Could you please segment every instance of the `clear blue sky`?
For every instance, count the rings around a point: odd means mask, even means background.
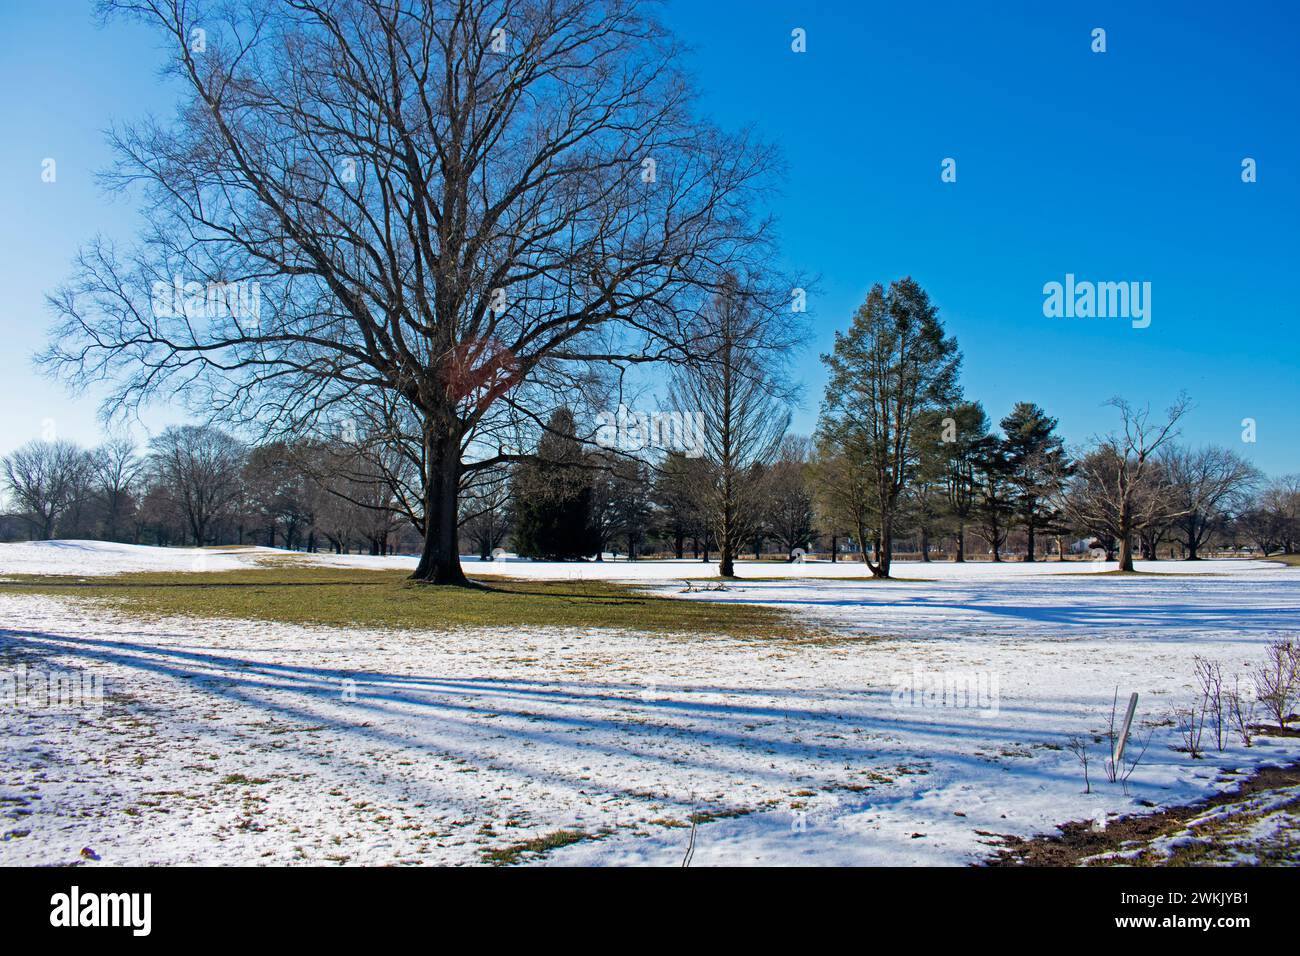
[[[808,351],[798,365],[808,396],[795,427],[811,430],[823,379],[817,359],[873,283],[911,274],[928,290],[965,353],[964,387],[998,420],[1016,400],[1034,400],[1058,417],[1067,440],[1080,443],[1114,422],[1103,402],[1114,393],[1162,407],[1185,388],[1198,406],[1184,429],[1186,440],[1236,447],[1271,474],[1300,470],[1300,420],[1295,405],[1300,230],[1300,5],[1293,3],[1007,3],[890,4],[867,2],[776,3],[766,0],[668,3],[665,19],[693,49],[691,67],[703,91],[702,109],[725,126],[753,125],[783,148],[789,173],[776,211],[790,264],[821,276]],[[130,204],[103,196],[90,177],[109,160],[102,133],[109,121],[170,110],[172,98],[155,73],[159,60],[151,35],[120,22],[98,29],[89,2],[9,0],[0,9],[0,278],[4,291],[4,348],[0,355],[0,453],[38,435],[50,419],[60,435],[91,444],[99,439],[94,397],[75,399],[31,370],[49,323],[42,295],[64,277],[77,245],[98,231],[128,239],[136,222]],[[1122,319],[1044,318],[1042,285],[1068,274],[1095,281],[1150,281],[1152,325],[1138,330]],[[180,409],[164,407],[145,416],[151,428],[182,418]],[[1240,421],[1258,421],[1258,444],[1240,442]],[[1258,161],[1258,183],[1241,183],[1242,158]],[[56,184],[40,181],[45,156],[58,160]],[[940,182],[943,158],[957,160],[957,183]],[[1090,52],[1094,27],[1107,30],[1107,53]],[[806,29],[807,53],[792,53],[790,32]]]

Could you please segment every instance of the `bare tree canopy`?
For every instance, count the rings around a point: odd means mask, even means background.
[[[129,251],[96,239],[81,251],[73,278],[50,299],[61,320],[43,362],[72,383],[115,381],[108,407],[130,408],[160,395],[180,394],[219,416],[279,433],[314,428],[372,392],[408,407],[419,428],[424,548],[417,579],[463,583],[457,548],[458,496],[465,470],[494,467],[514,456],[519,423],[544,422],[553,395],[599,379],[601,367],[682,358],[695,315],[726,272],[742,273],[767,252],[768,228],[752,207],[773,166],[773,155],[746,135],[728,136],[692,115],[691,87],[675,67],[677,46],[636,0],[256,0],[108,0],[102,5],[157,27],[171,52],[171,72],[187,91],[173,122],[148,121],[113,131],[119,163],[106,177],[111,186],[144,186],[148,227]]]
[[[70,441],[31,441],[3,458],[4,479],[13,500],[34,536],[43,540],[52,538],[61,517],[70,509],[75,507],[83,495],[91,475],[92,461],[87,452]]]
[[[808,436],[789,434],[782,440],[775,460],[766,479],[766,528],[788,557],[797,549],[809,547],[814,530],[815,513],[810,476],[813,445]]]
[[[1295,553],[1300,546],[1300,473],[1276,478],[1260,489],[1241,516],[1239,523],[1242,531],[1267,555],[1276,550],[1289,554]]]
[[[1120,415],[1121,428],[1098,440],[1096,449],[1082,458],[1077,465],[1077,478],[1064,502],[1066,511],[1077,525],[1118,541],[1119,571],[1133,572],[1133,537],[1156,521],[1180,516],[1183,512],[1174,503],[1173,488],[1161,477],[1157,454],[1178,436],[1177,425],[1192,406],[1187,396],[1180,396],[1161,418],[1153,419],[1149,406],[1137,407],[1118,397],[1109,401]]]
[[[162,480],[162,487],[186,522],[197,545],[211,544],[210,533],[216,521],[234,505],[242,491],[241,473],[244,462],[244,447],[235,439],[212,426],[174,426],[166,429],[150,442],[150,463]]]
[[[1198,560],[1200,551],[1212,532],[1221,528],[1230,516],[1244,510],[1261,476],[1257,469],[1237,454],[1227,449],[1215,446],[1193,449],[1170,446],[1160,459],[1172,492],[1173,510],[1181,514],[1173,520],[1181,533],[1189,560]]]
[[[719,575],[734,578],[734,563],[742,543],[752,535],[763,518],[763,474],[776,456],[791,419],[789,408],[792,387],[784,369],[794,325],[776,313],[772,295],[751,283],[729,278],[726,287],[704,312],[697,342],[698,358],[677,368],[671,386],[673,406],[683,415],[699,414],[702,426],[698,439],[707,477],[697,492],[701,508],[713,529],[719,548]]]

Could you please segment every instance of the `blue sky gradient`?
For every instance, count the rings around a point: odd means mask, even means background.
[[[700,110],[728,128],[751,125],[783,150],[789,172],[775,207],[788,265],[820,276],[819,293],[810,300],[810,345],[795,365],[807,388],[795,428],[811,431],[824,379],[818,358],[873,284],[911,274],[928,290],[965,354],[964,388],[998,420],[1019,400],[1036,401],[1059,419],[1066,439],[1077,444],[1115,424],[1105,400],[1115,394],[1163,408],[1184,388],[1197,404],[1184,429],[1186,441],[1234,447],[1272,475],[1300,470],[1300,427],[1295,409],[1300,228],[1300,14],[1295,3],[1105,3],[904,3],[668,2],[663,18],[692,49],[689,65],[702,91]],[[0,377],[0,453],[49,430],[90,445],[99,440],[95,395],[74,398],[31,368],[49,326],[43,295],[65,278],[76,247],[97,232],[129,240],[137,222],[130,200],[103,195],[92,175],[111,161],[102,132],[111,121],[170,112],[175,98],[156,75],[161,58],[151,34],[121,21],[98,28],[88,3],[15,1],[0,8],[0,222],[0,279],[5,289]],[[1152,323],[1142,330],[1121,319],[1044,318],[1042,285],[1070,274],[1093,281],[1146,281],[1152,284]],[[178,406],[150,410],[143,423],[152,430],[185,416]],[[1241,443],[1241,419],[1258,421],[1258,443]],[[807,53],[792,53],[790,33],[797,26],[807,31]],[[1258,161],[1258,183],[1241,182],[1242,158]],[[45,156],[58,160],[57,183],[40,181]],[[1094,27],[1107,30],[1107,53],[1089,50]],[[957,182],[939,179],[944,157],[956,159]]]

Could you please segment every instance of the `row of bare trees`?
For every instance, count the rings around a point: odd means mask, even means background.
[[[777,310],[773,291],[730,278],[700,312],[693,349],[676,359],[666,398],[678,414],[699,419],[689,452],[602,447],[573,408],[561,407],[533,429],[533,448],[520,441],[492,467],[465,473],[459,483],[454,538],[485,558],[502,545],[532,557],[571,559],[602,555],[619,543],[628,555],[649,551],[716,553],[722,576],[732,576],[741,553],[828,548],[859,553],[874,575],[887,577],[899,542],[928,562],[938,552],[966,560],[969,534],[984,542],[994,562],[1015,550],[1033,562],[1040,543],[1055,544],[1057,556],[1094,546],[1131,571],[1135,553],[1155,559],[1162,544],[1173,541],[1192,560],[1211,542],[1246,540],[1265,553],[1295,548],[1299,496],[1295,478],[1264,485],[1261,474],[1240,456],[1221,447],[1185,448],[1175,441],[1190,404],[1183,396],[1161,416],[1114,398],[1119,427],[1080,449],[1067,449],[1052,418],[1035,403],[1018,402],[993,430],[982,406],[963,397],[957,377],[962,356],[923,289],[910,279],[875,287],[824,360],[831,372],[815,441],[787,434],[792,396],[787,364],[800,329]],[[84,527],[83,508],[93,482],[107,537],[120,536],[134,494],[158,540],[253,539],[315,549],[320,534],[337,550],[362,536],[376,552],[385,550],[395,532],[427,537],[427,449],[417,421],[404,406],[365,403],[364,416],[349,420],[350,442],[335,436],[244,445],[214,427],[171,428],[154,440],[143,460],[118,441],[87,454],[65,443],[31,444],[5,459],[9,489],[34,537]]]
[[[909,474],[896,531],[902,550],[928,561],[939,555],[965,561],[973,537],[995,561],[1013,555],[1035,560],[1034,543],[1054,544],[1058,556],[1093,545],[1118,558],[1126,493],[1132,502],[1127,514],[1135,552],[1151,560],[1165,553],[1196,560],[1207,547],[1292,552],[1300,543],[1300,478],[1289,476],[1266,484],[1256,470],[1231,451],[1211,446],[1194,450],[1166,441],[1142,462],[1131,452],[1127,473],[1120,471],[1118,445],[1108,440],[1070,457],[1041,408],[1020,402],[993,434],[978,403],[962,403],[922,429],[939,430]],[[417,547],[420,530],[403,503],[413,466],[388,443],[323,440],[247,445],[212,427],[190,426],[165,430],[141,454],[129,440],[115,439],[89,451],[67,442],[32,442],[0,460],[10,505],[6,537],[82,537],[155,544],[250,543],[292,548],[372,551]],[[734,470],[730,510],[724,508],[726,483],[712,454],[630,455],[582,443],[571,412],[554,415],[534,454],[514,466],[489,472],[461,498],[460,535],[464,550],[488,559],[498,547],[536,557],[583,558],[614,552],[721,558],[725,528],[732,528],[732,565],[741,554],[791,556],[799,550],[857,554],[874,564],[877,542],[866,531],[844,524],[843,465],[803,436],[784,434],[766,459]],[[1132,433],[1141,446],[1143,425],[1135,423]]]
[[[357,447],[335,442],[270,443],[251,446],[212,426],[179,426],[165,429],[141,451],[130,439],[116,438],[88,451],[69,441],[33,441],[0,459],[9,505],[10,536],[33,538],[95,538],[132,543],[177,544],[253,543],[310,550],[327,547],[340,551],[356,548],[381,553],[391,546],[402,527],[400,511],[388,478]]]

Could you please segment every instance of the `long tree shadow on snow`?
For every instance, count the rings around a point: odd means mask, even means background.
[[[1077,586],[1065,589],[1050,581],[1018,583],[1015,591],[1024,595],[1025,603],[1014,603],[1015,594],[993,586],[982,588],[964,583],[944,586],[938,594],[917,594],[908,583],[839,588],[828,594],[813,586],[775,589],[762,582],[746,582],[730,592],[709,592],[708,600],[721,603],[754,603],[772,607],[819,609],[861,609],[867,617],[860,625],[872,629],[871,610],[954,612],[1078,629],[1083,628],[1140,630],[1178,639],[1194,638],[1196,632],[1215,631],[1214,640],[1255,640],[1247,637],[1235,638],[1222,632],[1300,631],[1300,577],[1294,585],[1277,581],[1269,584],[1295,593],[1297,599],[1291,605],[1245,606],[1233,602],[1240,589],[1240,582],[1201,582],[1214,605],[1172,600],[1157,603],[1128,603],[1124,591],[1086,589]],[[1172,598],[1186,591],[1188,579],[1179,579],[1171,585],[1160,581]],[[887,630],[893,622],[887,619],[874,628]],[[978,622],[961,621],[961,627],[978,626]],[[965,592],[967,600],[944,592]],[[1037,603],[1042,596],[1050,596],[1051,603]],[[1098,603],[1099,597],[1113,603]]]
[[[988,768],[999,743],[1024,748],[1055,746],[1079,721],[1078,707],[1059,702],[1032,707],[1002,707],[999,717],[1045,715],[1050,726],[1036,730],[958,712],[891,708],[887,689],[821,691],[799,688],[664,687],[659,698],[646,699],[638,685],[503,678],[443,678],[261,662],[254,659],[160,647],[145,642],[69,637],[41,632],[7,630],[0,638],[52,656],[70,656],[77,662],[115,664],[172,678],[279,718],[320,726],[409,752],[423,741],[374,723],[388,718],[400,723],[414,717],[430,721],[432,751],[534,780],[543,779],[589,793],[594,780],[572,770],[572,758],[524,763],[524,747],[511,747],[512,757],[484,752],[504,740],[579,754],[616,750],[652,767],[731,777],[761,778],[774,785],[796,785],[795,775],[772,767],[773,757],[827,767],[824,784],[836,785],[834,770],[847,766],[888,771],[899,766],[944,764],[947,773]],[[1071,766],[1016,763],[1025,783],[1075,778]],[[356,720],[340,720],[337,711],[341,680],[356,680]],[[813,696],[828,703],[826,708],[745,701],[759,695],[794,701]],[[612,780],[599,780],[604,793],[645,797],[638,789]],[[661,752],[655,747],[666,742],[691,744],[693,753]],[[698,699],[707,694],[740,697],[742,701],[721,703]],[[585,735],[612,735],[618,739],[583,741]],[[502,717],[518,718],[520,727],[501,723]],[[873,804],[889,798],[881,792],[871,797]],[[802,772],[800,788],[810,782]]]

